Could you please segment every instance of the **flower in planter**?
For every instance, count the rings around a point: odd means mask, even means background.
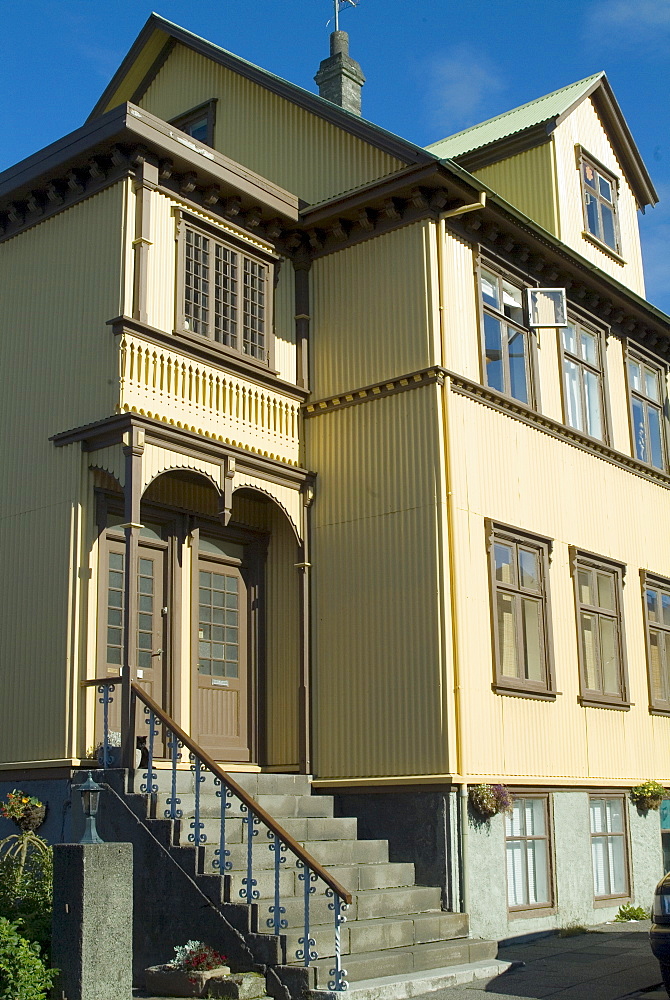
[[[499,813],[511,811],[513,798],[508,788],[502,784],[480,784],[469,787],[469,801],[474,810],[484,819],[488,819]]]
[[[5,803],[0,804],[0,811],[4,817],[12,820],[24,831],[36,830],[45,819],[46,807],[36,796],[30,796],[17,788],[7,794]]]
[[[175,955],[169,965],[174,968],[184,972],[190,977],[189,973],[203,972],[224,967],[227,957],[219,953],[210,946],[200,941],[190,940],[184,945],[175,947]]]
[[[632,788],[630,793],[631,799],[641,810],[658,809],[662,801],[666,796],[666,789],[658,782],[652,779],[651,778],[639,785]]]

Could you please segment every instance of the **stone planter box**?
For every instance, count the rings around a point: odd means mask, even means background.
[[[145,972],[145,989],[148,993],[159,996],[176,997],[201,997],[212,991],[216,982],[223,980],[230,975],[230,967],[222,966],[211,970],[187,973],[168,965],[149,967]]]
[[[266,986],[264,976],[258,973],[230,973],[228,967],[220,967],[216,969],[190,975],[197,982],[191,982],[187,974],[166,965],[148,968],[145,972],[145,991],[156,996],[185,997],[201,997],[226,998],[226,1000],[255,1000],[266,996]]]

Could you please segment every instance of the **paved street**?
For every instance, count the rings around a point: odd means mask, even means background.
[[[651,953],[648,941],[649,921],[602,925],[584,934],[565,938],[550,936],[529,943],[500,948],[499,959],[525,963],[508,971],[494,980],[480,980],[465,986],[452,987],[429,995],[432,1000],[495,1000],[512,997],[522,1000],[542,1000],[547,997],[562,1000],[618,1000],[625,997],[631,1000],[669,1000],[662,986],[658,963]]]

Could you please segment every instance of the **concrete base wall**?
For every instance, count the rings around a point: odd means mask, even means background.
[[[510,913],[507,906],[505,819],[500,814],[485,822],[469,812],[467,835],[467,887],[471,934],[479,937],[503,940],[552,930],[572,924],[591,925],[612,920],[623,901],[650,908],[654,889],[663,872],[659,812],[641,813],[626,796],[630,896],[603,905],[594,901],[588,792],[576,790],[551,790],[551,833],[554,897],[554,907],[538,916],[532,910]],[[441,886],[445,909],[460,910],[461,849],[456,792],[415,791],[366,793],[337,793],[335,814],[357,816],[360,837],[389,839],[391,861],[414,861],[418,883]]]
[[[4,800],[8,792],[18,789],[31,796],[35,796],[47,806],[45,821],[35,832],[52,844],[67,843],[79,840],[82,834],[81,825],[77,830],[77,836],[73,828],[70,783],[68,778],[39,779],[15,778],[10,781],[3,780],[0,771],[0,800]],[[6,819],[0,815],[0,839],[18,831],[17,826],[10,820]]]

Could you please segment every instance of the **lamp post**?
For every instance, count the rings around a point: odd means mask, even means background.
[[[99,798],[102,787],[92,779],[92,771],[88,770],[88,779],[76,787],[82,796],[82,806],[85,818],[85,830],[79,844],[98,844],[103,842],[98,833],[96,826]]]

